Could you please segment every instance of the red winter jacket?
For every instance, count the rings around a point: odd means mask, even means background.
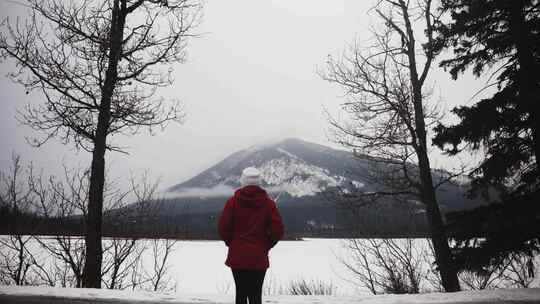
[[[225,241],[226,245],[229,247],[227,259],[225,264],[234,269],[265,269],[269,267],[268,252],[282,237],[284,232],[283,225],[280,215],[273,200],[269,198],[265,190],[257,186],[252,185],[248,185],[236,191],[233,197],[228,200],[223,210],[219,220],[218,228],[221,239]]]

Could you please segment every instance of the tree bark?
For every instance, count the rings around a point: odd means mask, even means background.
[[[102,224],[103,196],[105,177],[105,162],[106,142],[111,116],[111,102],[118,76],[118,63],[120,59],[122,49],[123,31],[125,23],[125,1],[115,0],[112,12],[111,23],[111,31],[109,37],[109,61],[104,84],[102,91],[97,127],[95,133],[93,154],[92,155],[91,172],[89,190],[89,201],[86,225],[85,241],[86,245],[86,257],[83,274],[83,287],[90,288],[101,288],[102,245],[101,241],[102,235]]]

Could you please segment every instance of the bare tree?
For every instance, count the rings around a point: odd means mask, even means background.
[[[11,234],[5,237],[0,237],[0,280],[5,284],[26,285],[32,283],[29,274],[34,263],[34,258],[28,247],[32,237],[25,234],[23,229],[25,225],[30,224],[25,220],[31,216],[31,191],[28,186],[19,155],[12,154],[12,167],[6,172],[0,171],[0,206],[8,211],[8,216],[12,217],[16,217],[19,221],[9,221],[7,231]]]
[[[131,287],[125,282],[129,282],[130,273],[137,270],[138,257],[144,251],[144,247],[140,243],[142,242],[132,238],[128,239],[120,238],[116,237],[112,237],[108,242],[104,249],[104,265],[102,273],[102,279],[106,287],[110,289],[123,289]]]
[[[170,259],[171,255],[176,249],[177,241],[172,239],[161,239],[156,234],[149,240],[140,240],[137,249],[132,257],[130,264],[132,268],[130,275],[130,280],[129,287],[155,291],[168,291],[176,289],[176,280],[170,276]],[[163,211],[163,199],[157,196],[158,182],[151,183],[145,173],[138,182],[133,177],[131,180],[131,189],[136,201],[132,206],[131,212],[135,214],[134,221],[144,225],[146,219],[154,219],[158,217],[158,213]],[[150,263],[142,258],[150,259]]]
[[[170,267],[170,254],[174,252],[177,241],[170,239],[152,239],[150,242],[151,253],[153,258],[151,270],[147,272],[148,280],[149,280],[152,291],[172,290],[176,288],[175,282],[170,275],[169,271]]]
[[[84,239],[78,237],[79,230],[85,223],[89,187],[88,170],[79,169],[71,170],[64,168],[64,180],[59,181],[52,177],[46,180],[39,176],[30,175],[29,184],[34,194],[36,210],[41,217],[45,219],[57,229],[61,227],[71,227],[66,231],[58,231],[51,237],[34,236],[36,241],[53,259],[40,264],[45,268],[49,264],[53,264],[49,272],[54,275],[42,279],[55,285],[74,287],[82,287],[85,252]],[[107,222],[107,228],[111,228],[113,222],[122,225],[128,225],[127,218],[140,222],[140,218],[151,216],[158,210],[159,203],[153,203],[158,183],[149,183],[147,175],[143,175],[140,183],[131,177],[131,188],[127,191],[120,191],[112,181],[105,182],[104,202],[106,215],[113,220]],[[102,281],[106,288],[113,289],[123,289],[132,287],[129,280],[133,273],[142,273],[143,271],[139,266],[140,256],[148,249],[144,240],[138,240],[137,236],[114,236],[103,240],[104,252],[101,274]],[[109,232],[125,233],[126,229],[121,227],[118,231],[112,230]],[[129,204],[130,194],[134,194],[135,203]]]
[[[149,250],[148,241],[139,239],[134,231],[126,231],[128,227],[117,227],[111,231],[113,235],[105,241],[104,254],[104,264],[102,270],[102,280],[107,288],[112,289],[140,288],[151,279],[145,277],[141,257]],[[144,218],[153,218],[160,211],[161,201],[157,196],[158,182],[151,183],[146,173],[138,180],[131,178],[131,187],[129,194],[134,197],[135,201],[128,205],[128,192],[113,192],[106,207],[111,213],[112,220],[121,226],[130,225],[133,221],[139,225],[144,225]],[[169,254],[172,248],[167,248],[168,241],[163,244],[157,244],[151,249],[157,253],[152,257],[155,264],[158,260],[166,265]],[[159,282],[165,276],[166,272],[164,269],[157,277]],[[168,285],[158,284],[157,290],[165,289]],[[161,256],[162,250],[167,253]]]
[[[522,253],[513,253],[506,259],[508,260],[506,269],[502,274],[504,281],[513,287],[524,288],[529,288],[535,280],[537,270],[538,266],[538,262],[532,254],[531,255]]]
[[[45,227],[48,233],[52,233],[51,237],[45,237],[35,234],[34,239],[50,258],[36,265],[40,269],[38,273],[42,281],[54,286],[82,287],[84,265],[86,258],[85,244],[84,239],[79,236],[85,224],[89,187],[88,170],[80,169],[71,170],[64,166],[64,175],[62,181],[52,176],[46,179],[41,175],[29,174],[28,179],[32,194],[35,213],[46,222]],[[102,273],[114,273],[111,282],[104,282],[108,288],[114,288],[124,270],[122,266],[126,255],[130,254],[133,249],[132,242],[115,239],[111,242],[105,242],[105,255],[111,249],[114,253],[111,257],[107,256],[104,262]],[[108,182],[105,186],[105,210],[124,207],[127,203],[126,198],[129,191],[120,191]]]
[[[356,44],[339,59],[329,58],[326,71],[321,73],[323,78],[342,87],[350,98],[342,106],[352,119],[347,123],[330,117],[330,122],[336,133],[337,142],[353,149],[359,157],[368,159],[376,163],[377,173],[385,172],[383,176],[379,176],[380,186],[374,191],[361,193],[354,198],[362,203],[391,197],[401,201],[418,200],[425,206],[430,232],[436,255],[436,261],[445,291],[456,291],[460,289],[456,270],[452,260],[435,190],[439,183],[433,177],[428,153],[427,136],[427,127],[439,118],[437,107],[430,103],[426,82],[435,55],[429,46],[433,39],[433,20],[438,17],[433,15],[432,0],[410,1],[401,0],[391,1],[379,1],[374,10],[377,15],[385,24],[379,29],[373,29],[374,40],[372,45],[364,49]],[[423,34],[415,32],[419,27]],[[419,38],[424,43],[419,46]]]
[[[59,186],[52,180],[44,181],[41,174],[35,174],[32,164],[28,165],[23,172],[23,167],[18,156],[13,156],[13,167],[9,175],[2,174],[3,190],[0,196],[3,204],[8,204],[12,207],[11,219],[6,219],[7,223],[11,225],[8,229],[9,236],[0,239],[1,248],[0,253],[2,260],[2,272],[0,276],[5,284],[30,285],[36,285],[45,284],[53,286],[62,281],[63,286],[76,286],[67,282],[76,281],[77,273],[82,272],[82,255],[79,253],[79,260],[72,255],[64,255],[64,251],[71,253],[72,244],[78,242],[68,237],[57,237],[58,246],[54,246],[55,242],[51,239],[43,240],[33,234],[46,232],[39,230],[42,226],[42,221],[49,218],[42,213],[43,207],[48,206],[45,210],[65,211],[65,206],[66,197],[61,194]],[[42,254],[36,241],[37,240],[49,249],[46,253],[50,253],[55,257],[67,257],[53,262]],[[28,222],[26,218],[34,218],[34,221]],[[52,209],[53,202],[59,208]],[[72,271],[68,271],[70,263]],[[78,249],[84,249],[83,245]],[[77,272],[78,267],[81,271]]]
[[[473,271],[466,270],[459,273],[460,280],[465,287],[466,288],[472,290],[478,290],[498,288],[499,286],[500,272],[496,269],[491,269],[482,273],[478,273]]]
[[[177,241],[170,239],[156,239],[140,240],[143,244],[143,250],[140,255],[135,256],[133,271],[130,272],[129,283],[129,287],[133,289],[141,289],[151,291],[169,291],[176,290],[177,284],[176,280],[170,275],[170,262],[171,254],[176,250]]]
[[[85,223],[89,187],[88,170],[64,168],[64,175],[62,179],[51,176],[46,179],[42,173],[36,174],[32,165],[23,166],[18,156],[13,156],[13,164],[9,172],[0,172],[0,206],[10,205],[12,219],[7,219],[6,224],[17,224],[7,228],[7,232],[12,234],[0,238],[0,283],[8,285],[44,285],[68,287],[81,287],[83,282],[83,273],[85,258],[84,239],[79,236]],[[142,240],[125,227],[111,229],[112,223],[118,223],[123,226],[134,222],[145,225],[145,218],[154,219],[162,206],[161,201],[157,196],[158,183],[151,183],[145,173],[139,180],[131,177],[131,188],[127,191],[122,191],[111,181],[105,182],[105,209],[108,229],[119,234],[103,240],[104,257],[101,275],[103,284],[109,289],[123,289],[128,288],[160,291],[173,289],[176,283],[169,273],[170,256],[176,244],[175,240]],[[26,217],[40,220],[36,222],[27,222]]]
[[[34,263],[33,255],[29,251],[28,244],[32,237],[18,234],[15,234],[0,238],[0,282],[4,285],[8,285],[12,284],[19,285],[26,285],[31,284],[31,282],[28,275]]]
[[[87,221],[85,238],[86,252],[83,287],[100,287],[100,280],[102,258],[101,235],[106,150],[119,151],[124,150],[110,141],[111,134],[136,134],[145,126],[151,131],[156,127],[163,127],[170,121],[181,121],[184,115],[178,103],[168,107],[162,98],[157,97],[157,88],[172,85],[171,64],[185,61],[186,40],[198,19],[199,4],[188,0],[81,0],[27,0],[25,5],[29,10],[29,18],[23,22],[4,21],[0,41],[0,49],[2,57],[14,59],[19,69],[9,74],[12,80],[24,86],[27,91],[39,90],[45,98],[45,104],[29,104],[19,117],[21,121],[44,134],[43,138],[34,140],[33,144],[40,145],[53,137],[60,137],[64,143],[73,142],[76,146],[92,153]]]
[[[40,229],[44,218],[40,211],[42,206],[50,206],[51,202],[56,202],[62,199],[57,196],[58,192],[50,191],[49,183],[44,181],[41,174],[35,174],[32,163],[23,167],[19,156],[13,156],[12,167],[9,174],[0,173],[2,184],[0,196],[1,205],[9,205],[11,210],[8,218],[2,219],[8,224],[7,231],[8,235],[0,239],[0,256],[2,260],[0,264],[0,279],[5,284],[28,285],[39,285],[44,284],[55,286],[59,281],[67,284],[62,286],[71,286],[66,283],[72,280],[67,279],[70,273],[66,263],[52,263],[55,265],[48,265],[52,261],[40,252],[34,233],[45,233]],[[28,222],[28,218],[35,219]],[[67,246],[64,242],[63,249]],[[60,246],[57,250],[63,250]],[[71,243],[69,239],[67,244]]]
[[[69,287],[83,287],[83,272],[86,254],[84,239],[78,236],[85,223],[87,211],[89,175],[89,171],[80,169],[70,170],[64,165],[64,175],[63,180],[59,180],[52,176],[46,179],[41,175],[29,175],[29,182],[35,198],[35,212],[48,223],[48,230],[66,229],[65,231],[56,231],[51,237],[43,237],[35,234],[34,239],[45,252],[49,254],[53,261],[54,285],[58,284]]]
[[[418,293],[422,291],[423,282],[429,274],[429,263],[426,263],[426,259],[430,258],[428,248],[423,244],[419,244],[417,239],[350,239],[346,241],[345,246],[351,256],[340,258],[343,264],[354,276],[352,282],[369,290],[372,294],[389,293]]]

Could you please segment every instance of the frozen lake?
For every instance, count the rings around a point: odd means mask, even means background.
[[[325,287],[331,285],[334,295],[346,296],[370,294],[366,286],[358,286],[359,281],[341,261],[345,260],[352,261],[351,252],[347,247],[351,240],[339,239],[323,239],[310,238],[300,241],[281,241],[270,251],[270,264],[262,290],[265,295],[286,294],[291,281],[322,282]],[[178,294],[234,294],[234,283],[230,269],[224,265],[228,248],[220,241],[176,241],[174,250],[169,254],[167,277],[172,279],[168,288],[174,288]],[[414,266],[416,274],[423,277],[420,289],[422,292],[435,290],[430,278],[434,278],[432,254],[425,254],[428,244],[427,239],[391,240],[399,251],[406,252],[415,259]],[[41,246],[35,238],[25,237],[29,240],[28,248],[46,269],[54,269],[58,265],[51,260],[51,255],[43,248],[43,244],[54,244],[54,239],[40,236]],[[141,254],[133,255],[144,270],[138,273],[145,273],[153,268],[154,252],[150,249]],[[520,287],[511,278],[516,272],[509,273],[505,270],[504,274],[496,276],[497,280],[504,279],[497,287]],[[463,289],[477,289],[466,282],[479,284],[478,277],[460,276]],[[532,280],[530,287],[540,286],[540,278],[524,274],[522,278]],[[144,247],[151,243],[161,246],[167,243],[163,240],[141,240]],[[65,237],[70,242],[77,243],[79,248],[83,248],[84,239],[73,237]],[[104,239],[104,247],[108,247],[109,265],[110,265],[110,249],[113,242],[109,239]],[[523,273],[526,260],[519,260],[521,264],[511,264]],[[373,272],[376,262],[372,255],[367,261]],[[5,258],[8,247],[2,246],[0,252]],[[535,270],[540,264],[540,256],[534,260]],[[358,241],[379,243],[385,240],[365,240]],[[410,251],[406,250],[405,242],[411,244]],[[9,240],[8,236],[0,236],[1,240]],[[12,251],[11,259],[17,261]],[[54,282],[59,282],[57,276]],[[55,283],[58,287],[63,285]]]
[[[341,263],[339,257],[347,256],[347,251],[344,247],[345,241],[341,239],[305,239],[300,241],[280,241],[270,252],[270,267],[267,271],[263,292],[267,294],[279,294],[280,290],[285,290],[291,281],[296,280],[317,281],[332,285],[335,294],[344,295],[350,295],[367,292],[358,291],[347,279],[352,279],[351,275]],[[176,283],[176,292],[181,293],[210,294],[234,294],[234,283],[231,271],[224,263],[227,255],[227,248],[222,241],[182,241],[175,242],[174,249],[169,256],[167,277]],[[56,263],[51,260],[51,255],[33,237],[25,237],[28,241],[28,249],[47,270]],[[141,262],[146,269],[152,269],[153,257],[152,250],[146,250],[141,256]],[[65,237],[73,244],[84,249],[84,240],[77,237]],[[45,244],[55,244],[54,240],[49,237],[37,237]],[[1,257],[10,251],[7,247],[0,244]],[[104,248],[111,245],[110,240],[104,239]],[[16,253],[11,251],[10,256],[16,260]],[[157,240],[158,244],[163,244],[165,240]],[[4,240],[8,240],[8,236],[0,236]]]
[[[337,294],[354,294],[355,290],[354,285],[346,280],[350,275],[341,263],[338,257],[343,255],[347,252],[343,247],[343,240],[337,239],[306,239],[302,241],[281,241],[270,251],[270,265],[265,280],[265,289],[274,289],[284,285],[293,280],[303,279],[310,280],[318,280],[333,284],[337,289]],[[228,249],[222,241],[183,241],[178,243],[177,249],[173,255],[171,261],[172,266],[171,271],[175,274],[178,284],[177,288],[178,292],[213,293],[234,293],[234,282],[229,268],[224,263]]]

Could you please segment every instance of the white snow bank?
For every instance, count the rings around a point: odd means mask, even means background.
[[[56,303],[54,304],[87,302],[96,303],[178,303],[234,303],[234,295],[200,295],[178,294],[162,294],[158,293],[110,290],[38,287],[0,286],[0,303]],[[303,304],[323,303],[338,304],[360,303],[365,304],[388,304],[407,303],[422,304],[453,303],[471,304],[476,303],[540,303],[540,287],[531,289],[506,289],[475,291],[469,291],[454,293],[435,293],[415,295],[388,295],[353,297],[323,296],[273,296],[263,297],[263,303],[282,304],[290,304],[294,303]]]

